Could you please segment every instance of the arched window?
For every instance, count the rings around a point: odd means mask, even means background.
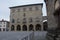
[[[23,11],[26,11],[26,8],[23,8]]]
[[[45,22],[43,22],[43,27],[44,31],[46,31],[48,27],[47,21]]]
[[[40,22],[40,18],[38,17],[34,18],[36,19],[36,22]]]
[[[27,31],[27,26],[25,25],[23,25],[23,31]]]
[[[29,11],[32,11],[32,7],[31,8],[30,6]]]
[[[17,22],[18,23],[20,23],[20,19],[18,17]]]
[[[21,26],[19,25],[17,25],[17,31],[20,31],[21,30]]]
[[[33,18],[31,16],[29,19],[30,24],[32,21],[33,23]]]
[[[26,18],[23,18],[23,24],[27,23],[27,22]]]
[[[35,29],[34,28],[32,24],[30,24],[29,27],[29,31],[33,30],[32,31]]]
[[[11,26],[11,31],[14,31],[15,29],[14,25]]]
[[[37,10],[39,10],[39,7],[37,6],[34,8]]]
[[[20,12],[20,9],[18,7],[17,11]]]
[[[15,23],[15,21],[16,20],[12,19],[12,23]]]
[[[14,9],[10,12],[13,13],[17,10]]]
[[[36,31],[40,31],[41,29],[41,25],[40,24],[36,24],[36,28],[35,26]]]

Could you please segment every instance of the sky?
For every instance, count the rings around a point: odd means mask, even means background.
[[[46,7],[44,1],[45,0],[0,0],[0,20],[5,19],[3,20],[8,20],[9,22],[10,18],[10,11],[9,7],[17,6],[30,4],[43,3],[43,7],[42,12],[43,10],[43,16],[46,16]]]

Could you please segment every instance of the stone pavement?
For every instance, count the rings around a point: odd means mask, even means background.
[[[44,31],[34,31],[36,32],[30,31],[31,32],[25,31],[21,31],[23,32],[0,32],[0,40],[46,40],[45,36],[46,38],[46,33],[48,32]]]

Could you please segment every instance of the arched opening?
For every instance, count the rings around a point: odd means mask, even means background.
[[[56,10],[55,10],[54,14],[57,26],[56,30],[60,30],[60,7]]]
[[[21,26],[19,25],[17,25],[17,31],[20,31],[21,30]]]
[[[29,31],[33,31],[34,28],[32,24],[30,24],[29,27]]]
[[[43,21],[43,30],[46,31],[47,31],[48,25],[46,20],[44,23]]]
[[[13,28],[15,28],[13,24],[11,27],[11,31],[12,31],[16,30]]]
[[[27,26],[25,25],[23,25],[23,31],[27,31]]]
[[[55,7],[55,10],[59,8],[59,1],[57,0],[55,0],[55,5],[54,3]]]
[[[41,29],[41,25],[39,24],[37,24],[35,28],[37,30],[35,31],[40,31]]]
[[[1,32],[1,27],[0,30]]]

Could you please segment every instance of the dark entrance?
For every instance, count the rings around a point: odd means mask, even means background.
[[[29,26],[29,31],[33,31],[33,25],[31,23]]]
[[[1,32],[1,27],[0,30]]]
[[[41,29],[41,25],[39,24],[37,24],[35,28],[37,30],[35,31],[40,31]]]
[[[23,25],[23,31],[27,31],[27,26],[25,25]]]
[[[47,31],[48,25],[46,20],[44,23],[43,21],[43,30],[46,31]]]
[[[14,29],[14,25],[11,26],[11,31],[12,31],[16,30]]]
[[[21,26],[19,25],[17,25],[17,31],[20,31],[21,30]]]

